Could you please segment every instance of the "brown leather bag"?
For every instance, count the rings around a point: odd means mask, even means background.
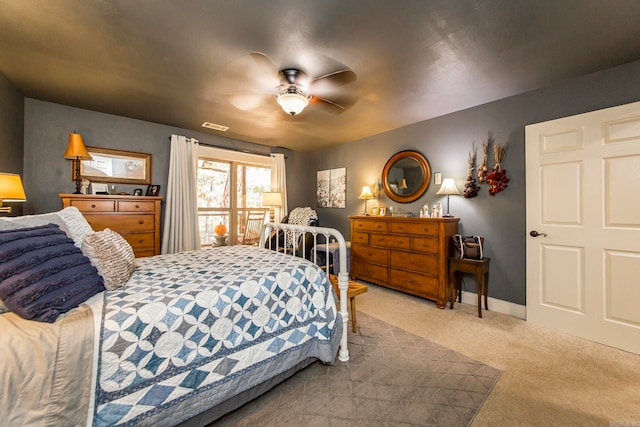
[[[478,260],[483,258],[483,246],[484,238],[480,236],[464,236],[457,234],[452,237],[455,256],[456,258],[474,259]]]

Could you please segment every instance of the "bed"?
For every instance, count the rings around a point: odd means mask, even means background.
[[[0,221],[0,292],[0,349],[1,419],[9,425],[151,425],[155,426],[204,425],[235,409],[316,360],[329,364],[348,360],[346,298],[340,298],[340,308],[336,308],[336,296],[325,273],[314,263],[268,246],[266,239],[272,229],[290,234],[309,232],[344,245],[344,239],[338,231],[327,228],[266,224],[259,247],[229,246],[135,259],[130,274],[121,285],[113,289],[106,261],[96,260],[110,251],[86,251],[83,245],[99,234],[87,229],[79,212],[67,209],[57,213]],[[35,313],[16,305],[10,281],[20,274],[3,271],[13,262],[6,241],[19,246],[27,239],[42,242],[51,237],[23,237],[24,230],[29,233],[51,233],[75,257],[88,258],[89,262],[68,261],[75,268],[94,268],[108,288],[95,292],[95,283],[85,286],[92,291],[84,302],[52,318],[49,312],[41,321],[26,319]],[[339,274],[340,290],[346,293],[348,275],[346,270]],[[64,270],[56,276],[72,277],[71,270]],[[95,273],[76,273],[86,281]],[[126,262],[117,257],[117,270]],[[77,299],[82,290],[68,293]],[[47,263],[38,261],[36,269]]]

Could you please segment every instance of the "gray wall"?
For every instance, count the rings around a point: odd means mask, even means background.
[[[0,172],[7,172],[23,174],[24,106],[24,97],[0,72]],[[7,205],[13,208],[12,216],[21,215],[23,207],[21,203],[12,203]]]
[[[524,127],[530,124],[640,100],[640,61],[630,64],[514,97],[487,104],[402,128],[394,131],[312,153],[309,166],[308,189],[315,186],[315,171],[340,167],[347,167],[347,209],[316,208],[322,225],[339,229],[345,236],[349,235],[348,215],[362,214],[364,202],[357,199],[362,185],[374,183],[380,176],[387,159],[397,152],[406,149],[418,150],[426,156],[433,172],[441,172],[443,177],[454,178],[459,189],[463,190],[467,174],[467,157],[475,142],[478,164],[482,157],[482,143],[489,131],[493,133],[496,143],[509,145],[503,163],[510,179],[507,190],[490,197],[486,183],[476,198],[466,199],[460,196],[451,196],[451,213],[460,218],[460,232],[464,234],[477,234],[485,237],[485,255],[492,258],[491,264],[489,293],[491,297],[524,305],[526,292],[525,279],[526,256],[525,199],[525,166]],[[441,200],[446,207],[446,197],[434,195],[439,187],[432,183],[424,196],[414,203],[403,205],[390,201],[382,191],[378,201],[382,205],[418,215],[419,208],[425,203],[433,204]],[[476,292],[475,280],[464,278],[467,289]],[[489,153],[488,162],[490,167],[494,164],[493,153]],[[315,199],[309,198],[310,205],[316,207]]]
[[[33,214],[58,210],[61,205],[58,193],[71,193],[75,191],[75,184],[72,180],[71,161],[62,157],[67,145],[69,133],[76,131],[81,134],[86,145],[90,146],[148,153],[152,153],[152,179],[154,184],[160,184],[162,197],[166,194],[170,147],[169,139],[171,134],[179,134],[198,139],[202,143],[237,150],[247,150],[255,153],[268,155],[271,151],[284,153],[287,157],[288,167],[293,178],[307,169],[305,157],[285,149],[277,149],[255,144],[169,126],[55,104],[27,98],[25,102],[24,166],[25,190],[28,195],[28,201],[25,206],[25,213]],[[305,193],[300,180],[290,179],[288,185],[292,194],[289,199],[296,203],[305,198]],[[116,190],[131,193],[134,188],[145,187],[133,185],[117,185]]]
[[[362,185],[376,183],[387,159],[397,152],[406,149],[417,149],[428,158],[433,172],[441,172],[444,177],[453,177],[461,191],[466,178],[467,156],[475,142],[478,162],[482,156],[481,145],[489,131],[493,133],[497,143],[509,145],[503,163],[511,180],[507,189],[494,197],[489,196],[485,184],[477,198],[451,197],[451,212],[461,218],[460,231],[465,234],[485,235],[486,255],[492,257],[490,297],[525,305],[525,266],[526,258],[524,125],[640,100],[640,61],[528,93],[405,127],[394,131],[342,145],[310,153],[298,153],[283,149],[277,149],[178,128],[105,114],[29,99],[25,100],[24,127],[24,180],[28,198],[24,213],[38,213],[60,209],[59,192],[74,192],[70,162],[62,158],[69,133],[75,130],[81,133],[87,145],[101,147],[153,153],[153,182],[162,185],[161,195],[165,195],[169,153],[169,136],[174,133],[196,138],[211,145],[262,152],[283,152],[287,157],[289,207],[310,206],[317,209],[321,225],[334,227],[349,237],[348,215],[362,214],[364,202],[357,199]],[[316,208],[316,170],[347,167],[347,209]],[[438,188],[432,184],[422,198],[414,203],[403,205],[392,202],[382,192],[378,203],[416,214],[425,202],[432,204],[446,199],[435,195]],[[7,99],[15,112],[20,98],[1,91],[3,104]],[[22,121],[16,112],[17,116],[8,121],[3,113],[4,126]],[[475,291],[475,281],[464,280],[468,290]],[[118,190],[130,192],[135,186],[118,186]],[[0,144],[16,150],[4,139]],[[489,166],[493,165],[493,155],[489,154]]]

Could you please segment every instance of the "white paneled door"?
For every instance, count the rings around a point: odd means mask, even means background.
[[[539,325],[579,336],[640,355],[640,102],[527,126],[526,131],[527,269],[527,320]]]

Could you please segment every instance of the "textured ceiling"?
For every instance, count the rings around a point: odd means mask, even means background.
[[[220,135],[200,126],[206,121],[230,126],[222,136],[303,151],[343,143],[640,59],[640,0],[451,0],[437,1],[415,0],[236,0],[230,1],[110,0],[0,0],[0,71],[27,97]],[[357,81],[323,91],[328,98],[354,97],[358,100],[342,114],[331,114],[313,104],[296,117],[287,116],[271,97],[256,110],[240,110],[227,101],[226,94],[261,91],[273,75],[256,82],[257,71],[247,59],[251,51],[265,54],[278,68],[297,67],[313,78],[348,67],[357,74]]]

